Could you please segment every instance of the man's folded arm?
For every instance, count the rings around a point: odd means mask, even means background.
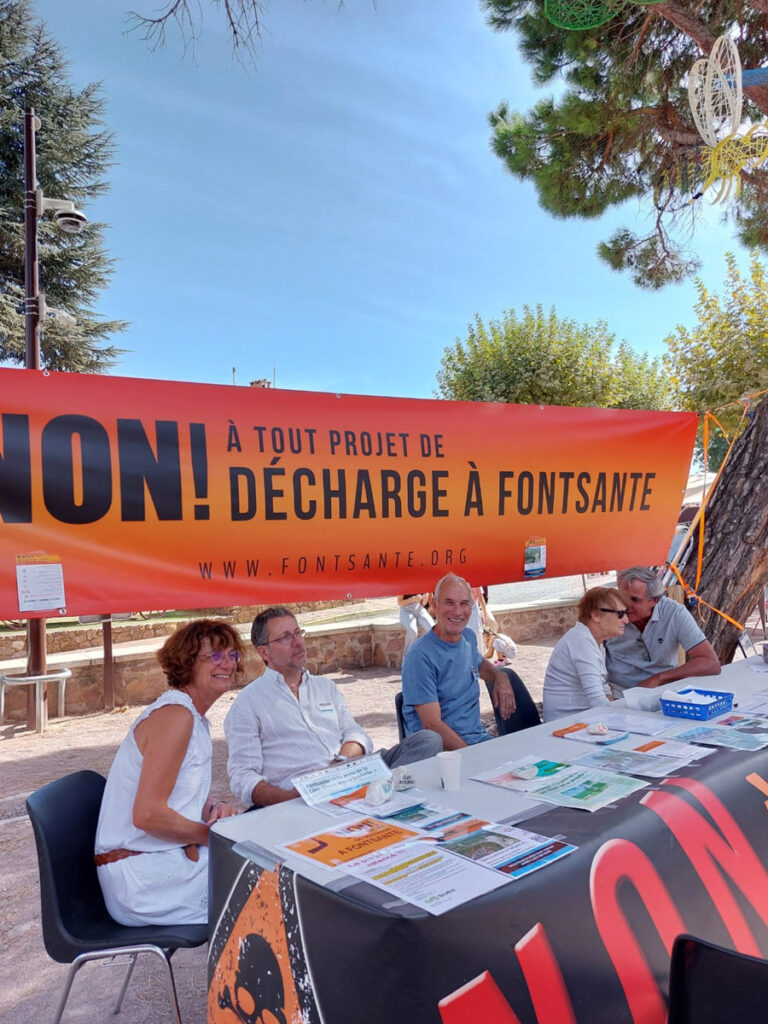
[[[459,749],[467,746],[466,742],[448,725],[442,720],[439,702],[435,701],[430,703],[413,705],[423,728],[431,730],[439,734],[443,741],[443,750]]]
[[[271,805],[293,799],[299,796],[298,792],[295,788],[287,789],[277,786],[272,785],[265,780],[261,780],[253,789],[251,793],[251,802],[256,805],[262,807]]]
[[[478,673],[483,680],[493,684],[492,702],[499,711],[502,718],[507,718],[516,711],[516,704],[514,693],[509,677],[502,670],[497,669],[488,659],[483,658],[478,669]]]

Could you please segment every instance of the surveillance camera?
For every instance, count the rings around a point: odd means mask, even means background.
[[[38,218],[48,211],[52,212],[56,223],[64,232],[78,234],[87,223],[87,218],[83,213],[75,208],[73,201],[49,198],[43,195],[42,189],[38,187],[36,191],[36,211]]]
[[[67,233],[77,234],[81,232],[83,228],[87,223],[87,217],[80,211],[74,208],[70,210],[61,210],[54,212],[54,221],[61,230]]]

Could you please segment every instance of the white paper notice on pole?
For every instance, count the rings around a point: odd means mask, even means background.
[[[62,565],[59,556],[37,553],[16,556],[16,572],[19,612],[36,612],[54,610],[62,614],[66,607]]]

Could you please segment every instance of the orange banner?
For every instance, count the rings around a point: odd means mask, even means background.
[[[383,595],[427,590],[450,569],[479,585],[664,562],[673,533],[688,472],[697,420],[694,414],[392,399],[0,369],[0,618],[231,605]]]

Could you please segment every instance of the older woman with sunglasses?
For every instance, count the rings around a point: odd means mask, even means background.
[[[209,723],[205,715],[214,702],[230,689],[236,675],[242,671],[243,646],[237,633],[226,623],[201,618],[177,629],[157,654],[170,688],[139,715],[117,752],[105,788],[96,835],[95,859],[107,908],[114,920],[127,925],[204,923],[207,919],[207,848],[209,827],[215,820],[238,812],[232,805],[214,802],[210,795],[212,751]]]
[[[594,587],[585,593],[578,606],[578,621],[558,642],[553,650],[545,674],[543,694],[543,720],[547,722],[571,713],[583,711],[589,708],[608,704],[611,698],[606,669],[604,640],[623,634],[627,618],[627,609],[621,594],[614,588]]]

